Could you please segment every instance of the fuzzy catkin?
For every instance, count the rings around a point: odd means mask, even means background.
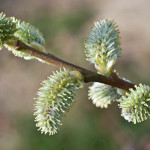
[[[121,111],[122,114],[121,114],[129,123],[130,121],[133,122],[135,124],[142,121],[147,120],[150,116],[150,87],[145,85],[140,84],[137,86],[136,84],[135,89],[136,90],[130,89],[130,93],[126,93],[126,95],[122,97],[122,98],[119,105],[122,110]]]
[[[44,52],[46,52],[44,48],[45,42],[45,41],[41,32],[36,28],[28,23],[24,22],[25,21],[21,22],[21,21],[16,19],[13,17],[10,19],[15,23],[18,30],[16,31],[14,35],[15,37],[23,42],[28,45],[34,48],[34,47],[38,50]],[[12,53],[16,56],[25,58],[27,60],[36,58],[32,56],[23,52],[15,50],[11,45],[9,45],[10,42],[11,44],[11,41],[9,41],[9,43],[7,44],[6,42],[5,47],[9,49],[8,50],[12,51]]]
[[[114,21],[108,20],[101,20],[98,22],[96,22],[93,28],[84,44],[85,46],[85,51],[87,58],[87,60],[94,64],[95,66],[95,67],[100,74],[106,75],[110,75],[112,67],[115,63],[118,56],[119,57],[121,52],[120,43],[119,30],[118,30],[116,25],[115,25]]]
[[[34,116],[35,114],[35,120],[37,123],[36,125],[42,133],[49,133],[49,135],[53,135],[54,134],[58,131],[58,128],[61,124],[62,126],[61,120],[64,115],[66,111],[68,111],[70,107],[75,101],[75,90],[82,86],[82,80],[76,76],[72,75],[72,72],[69,71],[64,69],[62,72],[60,69],[60,72],[55,73],[42,83],[43,86],[39,89],[38,96],[36,99],[35,107],[35,111]]]
[[[14,38],[14,33],[18,30],[15,23],[13,22],[12,21],[10,18],[6,17],[4,13],[0,13],[0,48],[1,46],[0,50],[3,46],[3,45],[6,41]]]
[[[95,106],[96,104],[96,107],[107,108],[109,104],[110,104],[114,101],[116,101],[116,99],[120,98],[120,96],[117,92],[117,89],[114,87],[100,83],[94,82],[94,84],[90,87],[89,88],[89,100],[90,98]]]

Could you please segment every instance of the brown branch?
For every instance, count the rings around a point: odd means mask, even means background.
[[[96,73],[91,71],[75,65],[60,59],[55,56],[51,54],[41,52],[33,48],[28,46],[24,43],[22,41],[18,40],[16,46],[15,45],[15,50],[21,51],[36,57],[39,58],[44,61],[48,64],[49,64],[60,67],[60,68],[64,67],[70,70],[76,70],[80,72],[84,77],[84,81],[85,83],[94,82],[98,82],[106,84],[119,88],[126,90],[129,90],[129,88],[134,88],[134,84],[131,83],[123,80],[118,77],[115,73],[112,73],[110,77],[107,77]]]

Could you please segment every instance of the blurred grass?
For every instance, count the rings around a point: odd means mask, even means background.
[[[122,120],[120,126],[122,128],[125,130],[129,130],[127,131],[132,132],[132,133],[135,137],[139,137],[137,138],[138,140],[139,141],[144,137],[150,134],[150,127],[149,129],[150,120],[147,120],[140,123],[134,124],[130,122],[130,123],[123,119]]]
[[[102,127],[100,131],[100,124],[97,124],[97,118],[93,116],[89,115],[87,118],[87,114],[85,113],[86,115],[84,116],[85,118],[83,122],[78,123],[73,127],[65,125],[61,128],[61,130],[57,134],[52,136],[41,134],[39,130],[38,132],[36,127],[35,129],[34,117],[33,119],[31,116],[25,116],[21,115],[18,119],[16,124],[18,131],[19,135],[21,139],[19,147],[15,148],[17,150],[27,150],[25,149],[31,150],[35,150],[33,149],[39,150],[43,150],[47,149],[52,150],[95,150],[103,149],[101,150],[114,150],[118,149],[118,146],[113,138],[113,136],[106,134],[102,129]]]
[[[91,19],[93,15],[92,11],[89,10],[91,9],[83,9],[79,11],[76,11],[68,13],[63,13],[58,15],[44,14],[39,14],[38,16],[31,20],[32,24],[37,26],[44,35],[45,38],[49,40],[53,39],[58,33],[63,32],[68,32],[73,34],[77,34],[79,33],[81,28],[86,24],[89,19]]]

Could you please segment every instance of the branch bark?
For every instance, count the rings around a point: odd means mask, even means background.
[[[113,73],[108,77],[98,74],[97,73],[86,69],[75,65],[65,61],[53,55],[48,53],[44,53],[37,50],[29,46],[22,42],[23,41],[18,40],[16,46],[15,45],[15,50],[21,51],[36,57],[39,58],[47,63],[47,64],[56,66],[61,68],[63,67],[70,70],[76,70],[80,72],[84,77],[84,81],[85,83],[94,82],[98,82],[113,86],[114,87],[120,88],[125,90],[129,91],[129,88],[133,88],[134,90],[134,84],[131,83],[123,80],[116,75],[118,74]]]

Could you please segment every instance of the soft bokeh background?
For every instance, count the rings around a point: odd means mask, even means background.
[[[63,119],[63,125],[59,133],[53,136],[41,135],[35,126],[33,111],[34,98],[42,80],[46,79],[56,68],[41,63],[35,60],[28,61],[15,57],[5,49],[0,52],[0,150],[86,150],[150,150],[150,121],[148,120],[136,125],[126,122],[120,115],[120,110],[117,105],[117,103],[112,104],[108,109],[104,109],[96,108],[88,99],[87,93],[89,84],[85,85],[85,88],[80,90],[77,95],[75,104]],[[120,30],[123,53],[123,57],[120,57],[116,65],[116,68],[119,72],[121,76],[130,79],[132,82],[137,83],[141,82],[150,85],[150,70],[149,66],[150,62],[150,50],[149,46],[150,42],[150,0],[104,0],[45,0],[0,0],[0,10],[4,12],[9,16],[14,16],[19,19],[27,21],[39,28],[43,33],[46,40],[46,45],[47,51],[65,60],[89,69],[93,69],[92,65],[85,61],[84,48],[83,43],[89,33],[94,21],[106,18],[110,18],[115,20]]]

